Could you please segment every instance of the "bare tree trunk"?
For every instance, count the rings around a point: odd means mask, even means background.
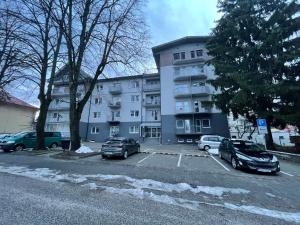
[[[80,148],[81,144],[80,129],[80,123],[81,113],[76,110],[76,104],[74,104],[70,103],[70,128],[71,146],[70,150],[73,151],[74,151]]]
[[[40,150],[46,149],[45,143],[44,140],[45,136],[44,133],[48,109],[50,104],[49,104],[50,102],[46,100],[42,100],[40,106],[40,112],[38,117],[36,126],[37,138],[37,149]]]

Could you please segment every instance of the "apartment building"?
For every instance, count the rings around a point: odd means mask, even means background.
[[[160,76],[161,90],[161,114],[162,144],[175,143],[175,142],[184,143],[193,143],[199,139],[202,134],[216,134],[229,137],[229,132],[227,119],[226,115],[222,114],[220,110],[210,103],[215,90],[212,86],[207,83],[207,80],[215,79],[214,67],[204,64],[209,58],[205,44],[210,37],[204,36],[194,36],[192,37],[187,37],[163,44],[152,48],[153,53]]]
[[[109,137],[116,136],[124,136],[137,139],[142,142],[167,144],[178,143],[195,143],[202,134],[217,134],[225,136],[229,136],[227,117],[209,103],[215,90],[206,81],[215,77],[213,67],[204,64],[209,58],[205,47],[205,43],[209,37],[186,37],[161,45],[152,48],[154,57],[159,73],[117,77],[98,80],[97,84],[88,102],[83,110],[80,127],[80,134],[83,139],[102,142]],[[61,131],[65,136],[69,135],[69,91],[67,77],[68,69],[66,66],[57,73],[53,91],[53,99],[47,117],[47,130],[56,131]],[[79,98],[81,97],[90,78],[83,70],[79,90]]]

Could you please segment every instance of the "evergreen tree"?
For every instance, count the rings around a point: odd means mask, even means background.
[[[270,127],[276,125],[280,124],[284,126],[286,122],[299,125],[299,115],[299,91],[299,37],[295,33],[299,28],[299,17],[297,17],[297,11],[299,11],[299,6],[296,1],[278,0],[220,0],[218,4],[219,10],[223,15],[219,21],[213,31],[212,37],[207,46],[210,54],[213,58],[209,61],[215,68],[215,72],[219,77],[215,80],[211,81],[212,85],[221,91],[215,97],[215,103],[223,112],[228,113],[231,111],[236,118],[239,114],[254,122],[256,118],[266,118],[267,122],[269,147],[273,149],[273,142]]]

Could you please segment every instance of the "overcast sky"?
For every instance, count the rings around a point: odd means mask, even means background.
[[[214,22],[219,18],[219,14],[217,12],[217,0],[149,0],[147,7],[146,18],[148,25],[150,26],[151,38],[153,46],[179,38],[186,36],[197,35],[208,35],[211,31],[214,26]]]
[[[150,52],[151,47],[186,36],[197,35],[206,35],[210,34],[211,30],[215,25],[214,22],[220,17],[217,11],[217,0],[148,0],[147,6],[145,10],[146,21],[150,29],[151,41],[149,48]],[[33,104],[38,106],[39,102],[37,98],[37,89],[30,91],[25,87],[12,88],[10,91],[13,95]],[[155,66],[154,61],[151,57],[149,67],[154,67],[148,69],[152,70]]]

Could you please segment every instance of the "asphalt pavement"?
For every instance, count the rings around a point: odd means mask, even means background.
[[[0,153],[0,224],[6,225],[15,224],[179,224],[235,224],[239,225],[258,224],[300,224],[300,164],[281,161],[281,168],[283,172],[275,176],[271,175],[251,173],[232,169],[230,165],[217,157],[213,157],[204,152],[199,156],[191,156],[181,153],[173,155],[152,152],[132,155],[127,160],[115,159],[102,159],[100,155],[78,160],[59,160],[51,158],[48,154],[34,156],[15,154]]]

